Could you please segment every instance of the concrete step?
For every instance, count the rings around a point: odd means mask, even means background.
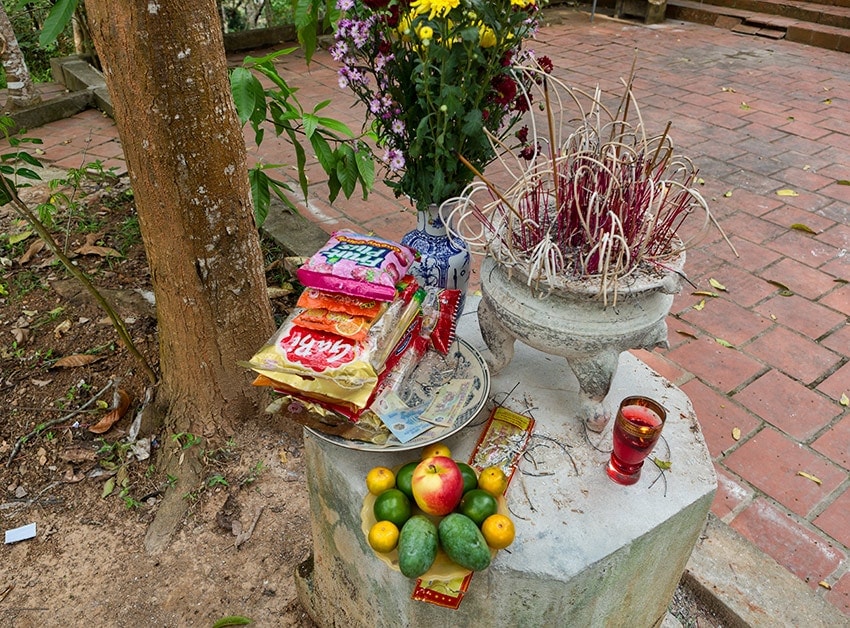
[[[781,39],[841,52],[850,52],[850,23],[845,27],[807,21],[797,18],[765,13],[744,9],[688,0],[667,0],[666,19],[674,19],[717,26],[745,34],[769,37],[773,39]],[[765,2],[765,0],[728,0],[732,2]]]
[[[844,28],[850,28],[850,6],[843,6],[829,5],[801,0],[705,0],[702,4],[752,12],[794,20]]]

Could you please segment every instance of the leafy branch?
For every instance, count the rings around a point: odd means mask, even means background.
[[[231,89],[241,125],[251,123],[257,147],[262,144],[267,126],[271,125],[276,137],[286,133],[295,152],[299,188],[306,199],[309,185],[306,173],[307,154],[302,140],[308,141],[320,165],[328,177],[329,201],[333,202],[341,192],[349,199],[359,184],[365,199],[372,187],[375,176],[374,155],[369,145],[341,121],[320,114],[330,103],[329,99],[319,103],[311,110],[305,110],[296,97],[297,88],[291,87],[276,69],[275,60],[280,56],[290,54],[296,48],[288,48],[257,58],[246,56],[241,67],[233,69],[230,76]],[[293,190],[287,183],[269,177],[266,170],[280,166],[258,163],[249,170],[249,175],[257,225],[261,226],[267,215],[272,192],[292,211],[298,210],[283,192]],[[260,74],[271,81],[272,86],[265,89],[256,74]]]
[[[10,204],[16,212],[28,222],[70,274],[82,284],[106,313],[124,345],[142,367],[151,383],[155,384],[159,378],[149,363],[134,344],[125,325],[113,307],[91,282],[84,272],[72,263],[43,222],[18,195],[18,187],[29,187],[29,183],[17,184],[18,177],[30,180],[42,180],[38,173],[26,166],[42,167],[41,162],[35,157],[23,150],[17,150],[0,156],[0,206]],[[40,143],[38,139],[10,137],[9,131],[15,123],[10,117],[2,117],[0,121],[0,126],[11,146],[18,149],[23,142]]]

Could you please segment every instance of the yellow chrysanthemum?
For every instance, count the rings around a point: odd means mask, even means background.
[[[417,30],[417,35],[420,40],[429,40],[433,38],[433,28],[427,25],[421,25]]]
[[[535,0],[511,0],[511,5],[516,7],[523,8],[523,9],[529,6],[535,5]]]
[[[460,5],[460,0],[414,0],[410,6],[418,15],[428,14],[428,19],[433,19],[437,16],[444,17],[453,9]],[[516,0],[511,0],[512,4]]]
[[[497,43],[496,34],[494,30],[488,26],[481,24],[479,26],[479,40],[481,48],[488,48],[493,46]]]

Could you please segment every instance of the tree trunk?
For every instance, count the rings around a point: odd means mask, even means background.
[[[5,107],[6,111],[21,109],[35,105],[41,102],[41,96],[34,86],[23,55],[19,45],[11,23],[3,5],[0,3],[0,36],[2,48],[0,55],[5,72],[8,91],[8,97]]]
[[[168,434],[192,433],[207,440],[228,438],[237,421],[249,420],[257,414],[262,394],[250,386],[251,374],[236,363],[249,357],[273,333],[273,320],[267,295],[258,233],[253,220],[244,141],[230,93],[222,35],[215,0],[126,0],[85,0],[93,41],[103,66],[137,204],[141,232],[151,271],[159,327],[161,380],[155,404]],[[157,468],[178,478],[177,486],[169,489],[145,540],[148,552],[163,550],[186,508],[182,495],[197,488],[201,467],[198,460],[199,446],[181,452],[176,440],[165,436]]]

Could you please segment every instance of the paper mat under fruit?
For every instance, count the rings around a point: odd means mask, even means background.
[[[480,473],[483,469],[494,466],[501,468],[508,480],[508,487],[527,445],[534,427],[534,420],[501,407],[497,407],[493,410],[469,459],[469,464]],[[412,599],[454,609],[458,608],[469,585],[474,573],[464,569],[466,573],[449,579],[429,578],[419,578],[412,594]],[[499,500],[499,511],[507,510],[503,495]]]

